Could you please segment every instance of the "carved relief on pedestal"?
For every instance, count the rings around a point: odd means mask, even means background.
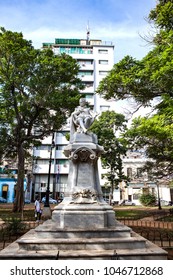
[[[74,163],[79,162],[90,162],[92,164],[96,162],[98,157],[97,156],[95,152],[88,148],[84,147],[81,147],[77,149],[71,154],[71,159]]]
[[[72,203],[82,203],[86,204],[91,203],[96,203],[97,201],[97,197],[95,192],[90,189],[84,189],[75,191],[72,195],[72,201],[73,199]]]

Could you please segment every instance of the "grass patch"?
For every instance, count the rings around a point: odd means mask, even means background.
[[[10,209],[0,209],[0,219],[4,221],[7,221],[15,219],[21,219],[21,213],[19,212],[12,212],[12,210]],[[23,216],[24,220],[29,221],[34,221],[35,219],[34,214],[34,210],[30,209],[29,209],[23,211]]]
[[[116,216],[118,218],[126,218],[139,219],[149,216],[153,215],[152,214],[148,212],[145,210],[146,211],[138,210],[126,210],[122,209],[124,210],[115,210]]]

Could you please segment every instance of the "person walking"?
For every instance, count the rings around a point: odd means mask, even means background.
[[[41,209],[41,203],[39,199],[37,198],[39,197],[36,197],[35,204],[35,213],[36,221],[38,221],[38,223],[41,219],[42,210]]]

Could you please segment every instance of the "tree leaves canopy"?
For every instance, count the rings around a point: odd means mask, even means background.
[[[91,127],[92,131],[98,136],[98,143],[104,147],[104,152],[101,157],[102,161],[103,167],[109,171],[106,174],[107,179],[111,182],[112,188],[113,193],[113,188],[118,186],[118,183],[123,181],[127,179],[123,172],[122,156],[126,154],[126,144],[123,138],[121,138],[121,133],[125,131],[126,127],[126,121],[125,116],[114,111],[104,111],[99,117],[93,124]]]
[[[34,49],[31,42],[24,39],[22,33],[13,32],[0,28],[0,108],[0,157],[4,156],[6,157],[14,155],[17,156],[18,164],[18,171],[17,188],[15,204],[15,211],[22,211],[23,207],[23,196],[24,166],[27,153],[32,146],[38,144],[46,136],[50,135],[51,132],[58,130],[65,124],[68,117],[78,103],[79,97],[79,90],[83,88],[81,81],[78,77],[79,66],[76,61],[72,57],[65,54],[59,55],[55,55],[51,49],[43,50],[38,50]]]
[[[34,140],[41,140],[45,136],[50,134],[50,131],[54,131],[60,129],[78,102],[79,96],[79,89],[83,87],[77,76],[79,68],[76,62],[72,57],[65,54],[57,56],[50,49],[46,50],[35,50],[30,41],[24,40],[22,33],[7,31],[1,27],[0,38],[0,91],[1,113],[0,120],[1,128],[1,144],[5,138],[6,146],[6,151],[11,152],[16,147],[19,142],[23,144],[28,148],[30,142]],[[33,130],[36,129],[37,133]]]
[[[156,98],[161,100],[166,94],[172,98],[173,94],[173,31],[172,27],[173,21],[173,5],[172,1],[159,1],[158,5],[149,13],[149,19],[154,22],[155,26],[159,28],[152,41],[155,46],[141,61],[137,60],[129,56],[127,56],[115,65],[108,75],[101,82],[98,89],[98,93],[102,95],[107,99],[114,98],[117,100],[124,99],[131,97],[139,104],[146,106],[151,104],[151,101]]]
[[[133,121],[132,126],[125,135],[126,138],[129,142],[129,147],[145,148],[147,157],[151,159],[145,166],[149,171],[154,173],[158,178],[167,177],[172,178],[173,170],[173,136],[172,132],[173,120],[173,45],[173,0],[162,1],[157,1],[156,7],[150,11],[148,18],[154,25],[156,28],[156,33],[151,42],[154,47],[144,58],[140,60],[127,56],[115,65],[105,79],[101,81],[97,92],[102,95],[107,99],[114,98],[117,100],[131,98],[136,101],[136,106],[138,107],[142,105],[145,106],[152,105],[154,110],[152,116],[143,118],[139,117]]]

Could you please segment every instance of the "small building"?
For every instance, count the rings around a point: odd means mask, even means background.
[[[160,200],[166,203],[172,200],[170,184],[170,182],[166,180],[161,180],[157,181],[157,183],[149,178],[147,173],[146,172],[142,172],[142,168],[145,163],[147,160],[144,151],[140,150],[135,150],[137,151],[128,151],[126,156],[123,159],[123,166],[125,175],[126,175],[130,178],[130,182],[128,183],[128,187],[126,184],[122,184],[122,185],[119,191],[121,191],[121,199],[123,199],[131,201],[137,205],[141,205],[140,200],[140,196],[145,193],[150,193],[156,196],[157,199],[160,198]]]
[[[0,197],[2,197],[6,199],[7,201],[7,203],[13,203],[15,196],[15,190],[17,179],[15,178],[10,178],[6,177],[2,176],[4,177],[0,177]],[[24,181],[24,192],[26,189],[26,178]]]

